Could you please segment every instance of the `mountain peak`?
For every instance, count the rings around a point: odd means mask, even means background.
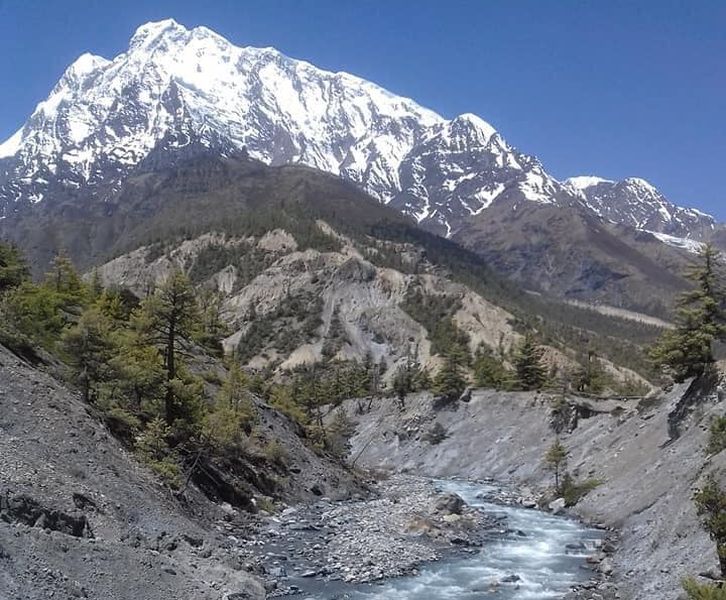
[[[130,48],[134,48],[151,42],[165,35],[174,34],[182,34],[190,32],[187,28],[180,24],[172,18],[169,18],[164,20],[148,22],[138,27],[135,32],[130,41]]]
[[[487,141],[494,135],[497,133],[496,129],[490,124],[478,116],[472,113],[463,113],[452,120],[451,124],[454,125],[460,125],[459,124],[471,127],[481,132],[486,140]]]

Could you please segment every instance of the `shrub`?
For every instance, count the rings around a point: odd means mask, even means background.
[[[438,421],[421,437],[432,445],[437,445],[443,441],[448,435],[446,429]]]
[[[568,473],[563,478],[560,492],[562,497],[565,501],[566,506],[573,506],[579,502],[588,493],[602,484],[601,480],[594,478],[589,478],[581,483],[576,482]]]
[[[278,440],[274,439],[265,444],[264,452],[265,456],[269,461],[282,467],[286,466],[288,459],[288,454],[286,450]]]
[[[717,454],[726,448],[726,415],[715,418],[711,424],[710,429],[710,434],[708,444],[706,450],[707,454]]]
[[[705,584],[701,584],[692,578],[683,579],[682,585],[688,596],[689,600],[726,600],[726,588],[719,585]]]

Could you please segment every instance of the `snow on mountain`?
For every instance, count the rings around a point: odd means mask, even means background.
[[[80,197],[102,202],[110,201],[130,172],[162,166],[173,158],[207,150],[226,156],[242,152],[272,165],[302,163],[349,179],[385,203],[389,202],[427,227],[448,236],[499,200],[515,202],[586,204],[605,218],[680,237],[691,224],[709,219],[668,203],[646,181],[631,179],[616,183],[592,177],[573,178],[562,184],[546,173],[539,161],[512,148],[491,125],[475,115],[466,113],[450,120],[367,81],[344,72],[333,73],[285,56],[273,48],[238,47],[205,27],[189,29],[170,19],[141,25],[130,40],[128,50],[111,60],[85,53],[68,68],[45,101],[39,104],[21,129],[0,146],[0,218],[38,203]]]
[[[713,217],[695,209],[683,208],[672,203],[654,186],[643,178],[630,177],[618,182],[590,176],[568,178],[564,183],[572,192],[581,194],[590,208],[605,219],[662,235],[657,236],[665,243],[693,250],[696,246],[686,242],[705,239],[716,226],[716,222]]]
[[[474,115],[464,114],[434,128],[403,160],[400,167],[401,189],[390,204],[448,237],[454,233],[457,226],[469,217],[478,215],[499,198],[516,193],[525,199],[537,202],[552,203],[561,186],[544,171],[536,159],[520,153],[509,145],[490,125]]]
[[[535,202],[552,202],[551,191],[560,184],[546,174],[537,161],[512,149],[488,122],[468,113],[449,121],[431,111],[353,75],[321,70],[306,62],[288,58],[272,48],[237,47],[204,26],[189,30],[171,19],[140,26],[130,41],[128,51],[109,61],[86,53],[69,67],[47,99],[40,103],[21,130],[0,146],[0,213],[47,197],[81,188],[95,190],[102,200],[113,193],[119,181],[161,147],[178,151],[192,144],[230,154],[244,149],[253,157],[270,164],[303,163],[350,179],[384,202],[393,200],[421,222],[432,222],[450,233],[457,217],[480,213],[510,186]]]
[[[568,184],[579,190],[583,190],[601,183],[615,183],[609,180],[596,176],[577,176],[566,179],[564,183]]]

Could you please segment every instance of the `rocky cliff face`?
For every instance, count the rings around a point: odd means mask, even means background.
[[[597,214],[610,221],[653,233],[663,242],[695,251],[699,248],[698,242],[710,239],[718,228],[715,219],[711,216],[695,209],[679,207],[671,202],[654,186],[643,178],[631,177],[617,182],[595,177],[574,177],[565,181],[566,186],[585,197],[588,206]]]

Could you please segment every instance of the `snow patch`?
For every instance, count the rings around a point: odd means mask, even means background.
[[[0,146],[0,158],[3,158],[13,156],[17,153],[21,145],[23,134],[23,129],[22,127],[4,142]]]
[[[704,244],[695,240],[673,236],[653,231],[647,231],[659,240],[667,245],[682,249],[694,254],[698,254],[703,249]]]
[[[568,184],[576,189],[581,190],[603,183],[614,183],[614,181],[595,176],[577,176],[568,178],[563,183]]]

